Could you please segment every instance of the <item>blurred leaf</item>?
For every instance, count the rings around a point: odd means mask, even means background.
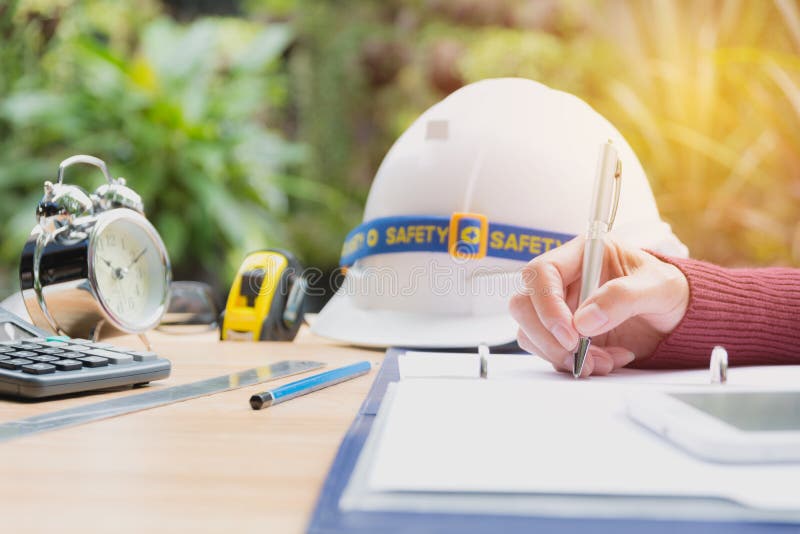
[[[8,95],[0,104],[0,116],[12,123],[13,127],[22,128],[34,126],[55,116],[59,115],[66,106],[67,98],[63,95],[54,94],[46,91],[26,91],[21,93]]]
[[[187,234],[189,230],[188,226],[178,213],[171,213],[167,212],[158,215],[154,221],[154,225],[161,236],[169,253],[171,262],[175,265],[184,262],[188,252],[192,252],[187,247],[188,243]]]
[[[182,27],[166,18],[160,18],[147,25],[142,33],[142,50],[147,62],[153,66],[159,78],[183,86],[190,85],[196,78],[214,67],[217,30],[216,24],[210,20],[200,20],[191,24],[187,27]]]
[[[280,55],[284,53],[293,38],[293,33],[288,24],[271,24],[267,28],[263,29],[244,51],[234,58],[234,66],[244,71],[258,71],[266,68],[277,59]]]

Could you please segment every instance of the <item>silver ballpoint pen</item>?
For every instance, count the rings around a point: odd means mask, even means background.
[[[601,145],[597,166],[589,222],[584,251],[579,306],[598,288],[602,267],[605,248],[604,237],[612,226],[618,209],[621,180],[621,163],[616,150],[609,141]],[[581,374],[592,338],[581,336],[574,356],[573,377],[578,378]]]

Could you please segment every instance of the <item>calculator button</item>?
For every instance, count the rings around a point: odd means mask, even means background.
[[[136,350],[128,347],[114,346],[112,347],[106,347],[108,351],[109,350],[116,352],[124,353],[129,354],[133,352],[136,352]]]
[[[69,344],[64,346],[57,349],[56,350],[78,351],[82,351],[89,350],[92,348],[90,346],[86,346],[78,344]]]
[[[85,339],[78,338],[76,339],[71,339],[70,338],[69,343],[73,344],[84,345],[92,345],[93,343],[92,341]]]
[[[96,356],[82,356],[81,358],[77,358],[87,367],[100,367],[108,365],[108,359],[102,357]],[[5,362],[0,362],[1,364]]]
[[[87,355],[80,352],[73,351],[69,351],[67,352],[63,352],[58,355],[59,358],[66,359],[74,359],[83,357],[87,356]]]
[[[21,346],[16,350],[29,351],[38,351],[49,347],[43,345],[31,343],[26,343],[24,344],[20,344]]]
[[[26,359],[29,359],[36,362],[45,363],[59,360],[59,357],[47,355],[41,355],[39,356],[30,356]]]
[[[56,368],[55,366],[47,363],[33,363],[31,364],[22,366],[22,371],[31,374],[47,374],[55,372]]]
[[[36,356],[37,354],[36,352],[28,351],[14,351],[16,352],[8,353],[9,356],[16,358],[27,358],[32,356]]]
[[[48,347],[49,348],[44,348],[36,350],[41,354],[54,355],[64,353],[65,351],[66,350],[60,348]]]
[[[58,370],[63,371],[67,371],[78,370],[82,368],[83,364],[82,362],[77,360],[71,359],[63,359],[52,363]]]
[[[30,360],[22,358],[12,358],[14,359],[0,360],[0,368],[8,369],[13,370],[18,370],[23,365],[33,364],[34,363]]]
[[[11,356],[4,354],[0,354],[0,360],[4,360],[11,359]]]
[[[60,348],[65,346],[67,343],[63,341],[55,341],[50,340],[39,343],[39,344],[44,346]]]
[[[37,354],[40,351],[51,348],[43,345],[32,344],[28,344],[23,348],[18,350],[26,351],[37,352]]]
[[[23,350],[27,349],[30,345],[20,342],[15,342],[10,344],[6,346],[12,347],[18,350]]]
[[[123,354],[119,353],[114,356],[110,356],[108,357],[111,363],[118,364],[123,364],[132,363],[134,360],[133,356],[127,354]]]
[[[114,345],[110,343],[101,342],[99,343],[92,343],[91,348],[102,349],[113,349]]]
[[[15,349],[16,348],[5,345],[0,345],[0,354],[11,352],[15,351]]]
[[[94,350],[84,351],[85,354],[92,356],[96,356],[108,359],[111,363],[116,364],[120,364],[129,363],[133,361],[133,357],[127,354],[116,353],[111,351],[100,349],[92,349]]]
[[[153,352],[143,351],[131,351],[130,353],[133,357],[135,361],[141,362],[154,360],[158,358],[157,354]]]

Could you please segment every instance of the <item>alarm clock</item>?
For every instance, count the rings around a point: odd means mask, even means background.
[[[44,182],[44,194],[36,209],[37,223],[23,249],[20,264],[20,281],[23,299],[32,321],[36,326],[59,335],[91,339],[123,333],[139,334],[148,346],[144,333],[158,325],[168,306],[171,271],[167,250],[157,231],[145,217],[141,197],[128,187],[123,178],[111,179],[104,161],[91,156],[77,155],[65,160],[60,164],[56,183]],[[64,170],[78,163],[92,165],[101,170],[107,181],[91,195],[79,187],[63,183]]]

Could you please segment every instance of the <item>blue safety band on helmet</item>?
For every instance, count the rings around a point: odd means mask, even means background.
[[[346,267],[367,256],[390,253],[411,252],[433,252],[448,253],[455,257],[465,259],[479,259],[485,257],[503,258],[525,262],[572,239],[572,235],[519,226],[494,223],[489,222],[484,215],[475,213],[454,213],[451,217],[441,216],[398,216],[379,218],[361,224],[346,236],[339,265]]]

